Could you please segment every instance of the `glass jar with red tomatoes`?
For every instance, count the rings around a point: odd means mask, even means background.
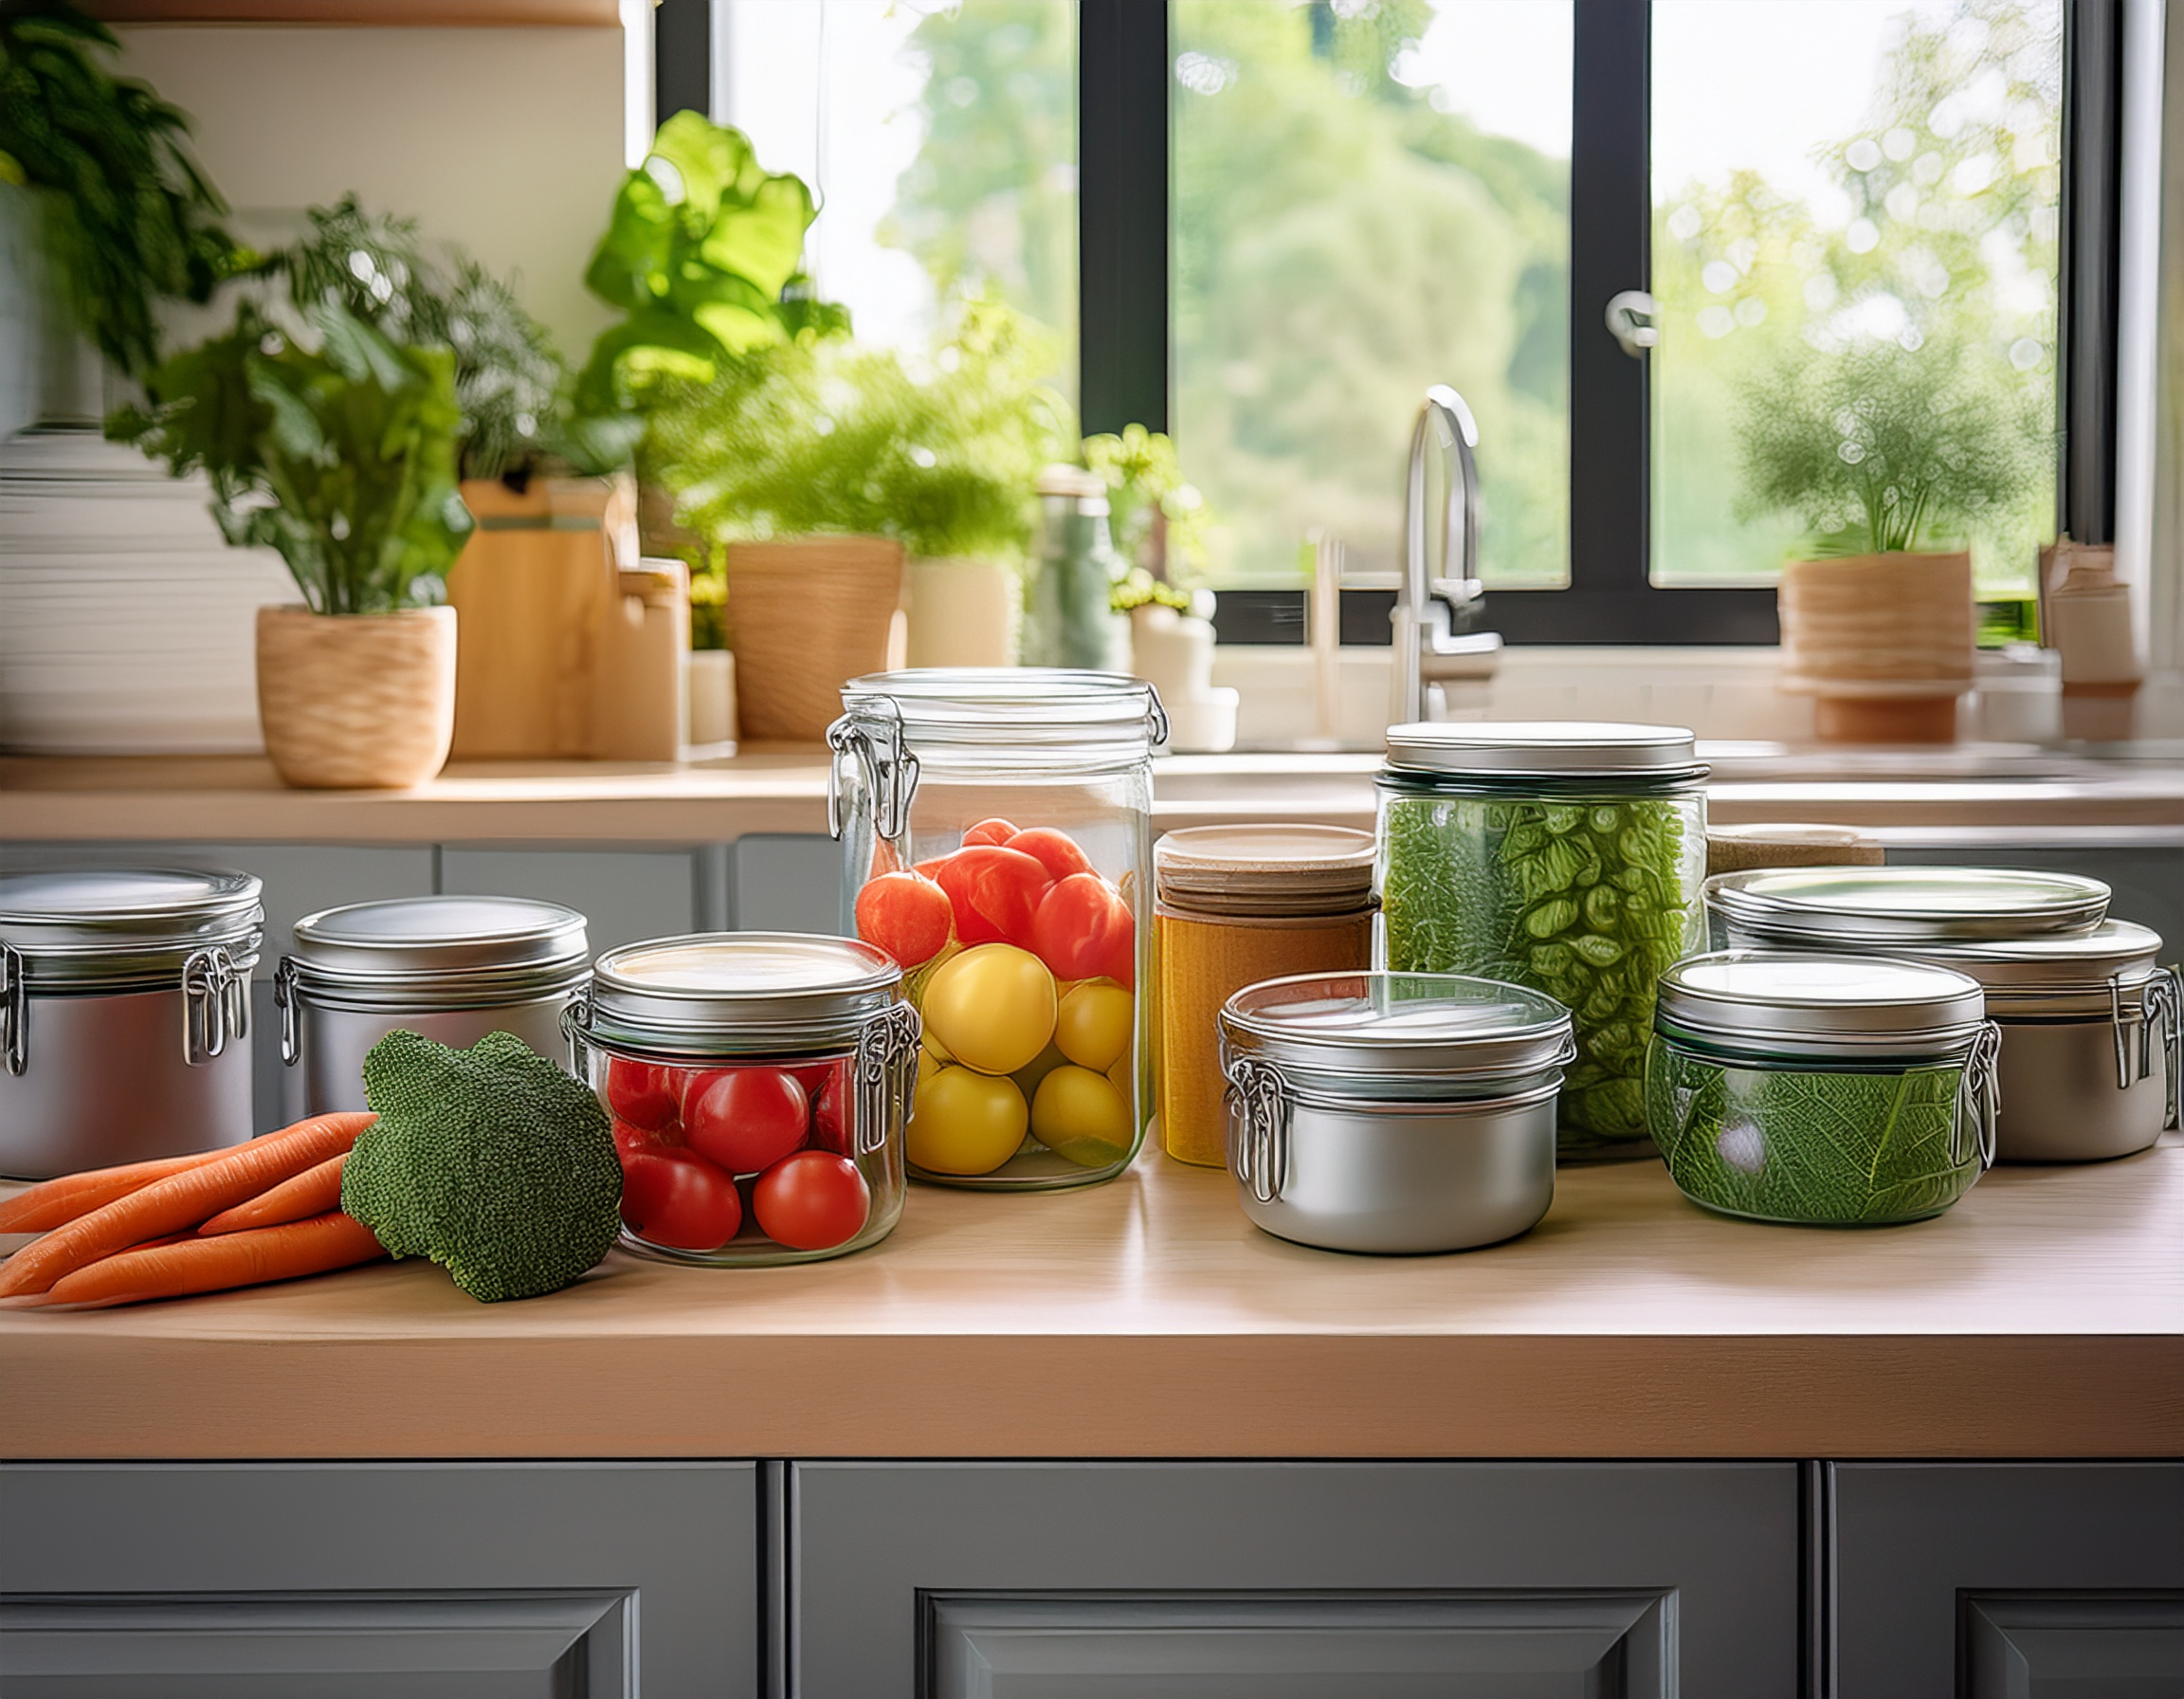
[[[880,950],[850,939],[755,932],[680,937],[628,945],[599,957],[589,992],[563,1018],[579,1068],[609,1112],[623,1169],[624,1248],[666,1260],[729,1266],[799,1262],[844,1254],[883,1239],[898,1220],[904,1194],[904,1135],[919,1050],[919,1022],[896,963]]]
[[[829,820],[846,851],[846,928],[899,963],[924,1027],[906,1149],[913,1178],[966,1187],[1039,1190],[1098,1182],[1120,1172],[1138,1152],[1150,1111],[1151,1012],[1138,991],[1150,981],[1151,755],[1168,729],[1156,691],[1125,674],[1029,667],[910,669],[858,678],[844,687],[845,714],[828,732],[834,759]]]

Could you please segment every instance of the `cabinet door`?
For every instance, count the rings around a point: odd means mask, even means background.
[[[587,916],[589,943],[594,954],[633,941],[691,932],[700,884],[689,850],[656,850],[484,848],[446,846],[441,850],[439,889],[443,892],[522,897],[562,904]]]
[[[2088,1699],[2170,1699],[2184,1692],[2184,1464],[1875,1464],[1833,1465],[1830,1487],[1835,1597],[1831,1635],[1839,1692],[1847,1699],[1923,1699],[1956,1692],[1982,1699],[2039,1695]]]
[[[1199,1698],[1526,1699],[1534,1695],[1683,1695],[1684,1699],[1786,1699],[1796,1691],[1799,1635],[1798,1489],[1794,1465],[1447,1464],[809,1464],[789,1471],[788,1691],[812,1695],[1011,1696],[1187,1692]]]
[[[0,1540],[0,1690],[13,1699],[671,1699],[753,1695],[756,1680],[756,1528],[753,1466],[746,1464],[24,1464],[0,1467],[7,1538]]]

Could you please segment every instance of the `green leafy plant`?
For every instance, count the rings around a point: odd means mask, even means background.
[[[1175,447],[1168,436],[1131,423],[1120,434],[1097,434],[1083,439],[1081,455],[1086,467],[1101,476],[1109,490],[1111,532],[1118,551],[1155,578],[1185,583],[1204,570],[1206,508],[1199,491],[1184,479]]]
[[[801,268],[804,236],[817,210],[810,192],[795,175],[764,172],[747,137],[693,112],[682,112],[662,124],[644,165],[628,174],[586,275],[587,287],[626,317],[599,337],[578,382],[578,403],[585,416],[603,416],[646,407],[663,382],[710,384],[728,373],[742,356],[798,339],[847,332],[846,309],[816,300]]]
[[[310,235],[274,253],[258,269],[261,275],[282,279],[299,307],[332,301],[397,344],[449,348],[455,356],[455,393],[462,412],[460,467],[464,478],[504,479],[519,487],[529,477],[558,464],[585,472],[603,471],[626,460],[634,432],[620,420],[575,418],[570,375],[547,330],[521,306],[511,287],[458,248],[439,255],[420,238],[415,221],[368,214],[353,193],[333,207],[310,209]]]
[[[1925,537],[1956,534],[2017,500],[2035,467],[2043,431],[2035,390],[2002,377],[2000,358],[1932,343],[1914,351],[1886,343],[1836,356],[1799,358],[1754,375],[1740,387],[1737,411],[1744,492],[1738,510],[1746,519],[1784,508],[1799,516],[1821,555],[1913,551]]]
[[[107,432],[168,462],[177,476],[202,468],[212,484],[214,516],[231,544],[272,547],[282,555],[310,608],[322,614],[373,613],[440,598],[442,579],[473,524],[458,495],[456,451],[462,415],[455,395],[455,357],[448,350],[397,345],[331,300],[306,310],[317,348],[274,326],[252,303],[243,303],[229,334],[174,356],[146,376],[150,406],[116,413]]]
[[[916,371],[896,354],[837,342],[792,341],[748,352],[706,384],[682,387],[654,411],[650,431],[655,469],[676,495],[681,522],[711,541],[731,541],[815,533],[861,533],[896,538],[914,555],[1012,559],[1021,556],[1035,530],[1035,479],[1070,435],[1065,402],[1042,377],[1054,364],[1051,346],[1005,307],[974,301],[925,371]]]
[[[190,154],[188,119],[141,82],[112,77],[99,60],[118,46],[113,33],[66,0],[0,0],[0,182],[41,191],[45,247],[56,271],[56,297],[68,302],[81,328],[105,356],[125,373],[137,375],[157,362],[160,347],[155,304],[163,296],[200,301],[250,258],[221,225],[228,208]]]

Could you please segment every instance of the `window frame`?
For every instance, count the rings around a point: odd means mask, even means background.
[[[1768,646],[1779,641],[1773,587],[1662,586],[1652,582],[1650,361],[1625,354],[1605,325],[1605,302],[1619,290],[1651,287],[1650,0],[1574,0],[1569,380],[1571,511],[1569,581],[1565,589],[1489,591],[1485,618],[1510,644]],[[1170,0],[1078,0],[1080,411],[1085,432],[1118,431],[1129,422],[1168,430],[1174,388],[1169,229],[1173,45]],[[2069,534],[2083,541],[2113,541],[2116,487],[2122,0],[2065,0],[2062,247],[2058,338],[2058,513]],[[657,0],[658,111],[710,107],[710,0]],[[1301,595],[1296,620],[1262,618],[1270,591],[1251,591],[1234,629],[1302,633]]]

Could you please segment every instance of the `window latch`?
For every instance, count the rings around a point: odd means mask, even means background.
[[[1659,311],[1657,301],[1648,292],[1641,290],[1624,290],[1611,297],[1606,305],[1605,320],[1607,327],[1626,353],[1635,358],[1643,358],[1647,351],[1658,345],[1660,338]]]

